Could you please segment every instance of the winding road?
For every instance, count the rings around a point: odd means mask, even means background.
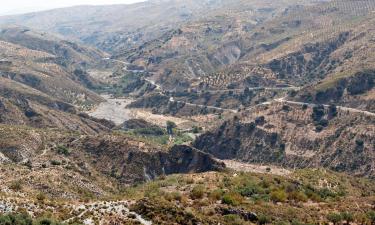
[[[187,105],[199,107],[205,107],[209,109],[213,109],[218,110],[234,113],[238,113],[238,110],[222,108],[220,107],[201,105],[187,102],[183,101],[175,101],[172,97],[168,101],[182,103]],[[275,99],[271,101],[266,102],[259,104],[260,105],[267,105],[273,102],[277,102],[286,103],[297,105],[306,105],[312,107],[317,106],[318,104],[303,102],[290,101],[285,99],[285,97],[283,98]],[[282,90],[286,91],[293,90],[297,91],[301,89],[301,87],[255,87],[253,88],[247,88],[250,90]],[[346,111],[356,113],[361,113],[368,116],[375,116],[375,113],[363,110],[341,106],[336,106],[339,110]],[[154,81],[145,77],[144,80],[154,85],[161,95],[171,97],[164,94],[162,86],[158,84]],[[208,90],[203,92],[216,93],[235,91],[243,91],[246,89],[225,89],[221,90]],[[129,65],[130,63],[123,61],[113,59],[105,58],[108,60],[112,60],[121,63],[125,65]],[[325,107],[329,107],[329,105],[322,105]],[[258,106],[258,105],[250,107],[251,108]]]
[[[361,110],[355,108],[351,108],[342,106],[337,106],[335,107],[343,111],[347,111],[355,113],[361,113],[365,115],[371,116],[375,116],[375,113],[367,111]],[[298,102],[294,101],[285,100],[285,96],[284,98],[275,99],[274,101],[283,103],[287,103],[297,105],[306,105],[310,107],[314,107],[319,105],[318,104],[302,102]],[[329,105],[323,104],[324,107],[329,107]]]

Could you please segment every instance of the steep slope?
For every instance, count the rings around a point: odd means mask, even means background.
[[[222,159],[235,159],[246,162],[261,163],[268,163],[286,166],[292,168],[317,167],[324,167],[339,171],[365,176],[374,177],[374,142],[375,128],[374,115],[368,115],[342,108],[314,106],[309,106],[301,104],[279,103],[273,103],[269,105],[259,106],[252,110],[243,112],[232,120],[225,122],[216,129],[200,136],[195,143],[195,147]]]
[[[77,130],[87,133],[95,133],[110,129],[113,125],[104,121],[95,120],[79,113],[78,110],[89,108],[103,100],[100,96],[86,88],[85,86],[94,86],[96,81],[90,79],[85,70],[95,63],[97,59],[102,57],[102,53],[81,47],[72,48],[62,40],[22,28],[15,27],[3,29],[0,35],[0,73],[1,123],[36,126],[37,127],[56,127],[64,129]]]
[[[84,197],[85,194],[100,197],[107,197],[118,192],[121,186],[127,186],[153,179],[159,176],[178,173],[193,173],[224,169],[225,165],[216,161],[209,155],[187,146],[176,146],[170,149],[152,145],[127,136],[118,134],[96,135],[83,135],[76,132],[67,132],[49,128],[38,129],[22,126],[0,125],[0,132],[2,136],[0,140],[0,166],[2,170],[2,180],[0,184],[1,190],[6,190],[6,187],[15,182],[21,182],[24,188],[23,192],[31,198],[35,193],[42,192],[52,198],[74,199],[76,197]],[[10,193],[17,195],[17,190],[11,190]],[[50,182],[45,182],[44,178],[48,177]]]

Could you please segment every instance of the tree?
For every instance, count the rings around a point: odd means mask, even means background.
[[[324,115],[325,114],[324,107],[323,105],[320,105],[313,107],[313,112],[312,117],[314,121],[320,121]]]
[[[177,127],[177,125],[172,121],[167,121],[166,124],[167,128],[167,132],[169,135],[173,135],[173,129]]]
[[[336,117],[337,115],[338,114],[336,105],[331,104],[329,107],[329,117],[332,118]]]

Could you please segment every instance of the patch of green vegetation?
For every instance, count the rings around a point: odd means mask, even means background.
[[[170,135],[168,135],[165,129],[159,128],[144,128],[140,129],[137,129],[129,131],[125,131],[122,133],[124,133],[131,136],[146,142],[148,143],[165,146],[169,144],[170,139]],[[193,139],[189,134],[181,132],[175,129],[173,129],[173,134],[174,132],[173,139],[173,145],[179,145],[193,141]]]
[[[27,214],[6,214],[4,215],[0,215],[0,225],[63,225],[63,223],[61,223],[53,219],[49,218],[41,218],[33,219]]]
[[[57,148],[58,155],[59,154],[67,156],[70,155],[71,150],[68,148],[64,146],[60,145],[58,145]]]
[[[203,197],[205,193],[205,187],[202,185],[198,185],[196,186],[192,189],[190,193],[190,197],[193,199],[199,199],[203,198]]]
[[[241,224],[248,224],[243,213],[254,212],[257,216],[256,224],[294,224],[298,225],[307,224],[313,224],[318,221],[325,223],[337,221],[334,217],[338,215],[340,221],[370,221],[375,218],[375,213],[367,208],[358,213],[352,203],[356,196],[373,196],[375,192],[370,186],[372,181],[364,179],[357,179],[352,182],[349,176],[328,171],[307,169],[297,171],[289,177],[283,177],[270,174],[236,173],[229,171],[220,173],[197,175],[174,175],[160,178],[154,181],[134,187],[128,188],[124,192],[128,196],[137,201],[147,201],[147,205],[138,204],[138,213],[149,215],[153,218],[163,217],[171,224],[176,223],[177,218],[167,217],[164,215],[184,209],[188,210],[180,213],[186,215],[185,219],[196,219],[202,223]],[[318,207],[310,211],[302,210],[307,201],[317,203],[310,207]],[[345,205],[345,211],[336,211],[336,204]],[[220,208],[231,209],[228,214],[220,214]],[[325,210],[318,210],[319,206],[324,204]],[[360,206],[362,200],[358,199]],[[321,183],[328,184],[325,186]]]

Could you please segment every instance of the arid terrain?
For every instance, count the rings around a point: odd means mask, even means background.
[[[72,224],[99,225],[137,224],[194,225],[293,224],[374,225],[375,218],[375,0],[149,0],[134,4],[93,6],[83,5],[17,15],[0,16],[0,225],[49,225]]]

